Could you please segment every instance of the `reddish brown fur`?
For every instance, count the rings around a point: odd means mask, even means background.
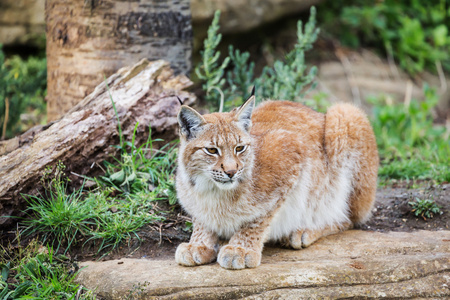
[[[370,213],[375,197],[379,161],[375,137],[370,123],[362,111],[350,104],[341,104],[330,108],[327,112],[328,121],[327,124],[327,130],[325,134],[325,143],[330,145],[332,151],[332,155],[336,155],[332,149],[339,149],[343,146],[339,144],[339,140],[335,136],[335,132],[340,128],[345,128],[349,144],[347,146],[360,152],[363,156],[360,162],[360,168],[355,177],[354,189],[350,197],[350,203],[351,219],[353,223],[361,223],[366,221],[370,217]]]
[[[363,222],[369,217],[375,196],[378,161],[375,139],[369,122],[360,110],[350,104],[341,104],[331,107],[325,115],[314,111],[298,103],[282,101],[268,101],[256,108],[251,117],[252,125],[250,133],[246,130],[253,103],[252,98],[240,108],[230,113],[217,113],[201,116],[191,109],[184,107],[179,118],[182,128],[177,187],[178,195],[182,206],[194,217],[194,231],[189,244],[182,244],[177,250],[176,259],[179,264],[190,266],[210,262],[216,258],[219,235],[230,238],[228,245],[222,248],[218,254],[218,261],[225,268],[236,269],[259,266],[264,241],[276,230],[283,230],[281,215],[288,214],[287,224],[293,227],[291,218],[296,214],[290,210],[303,208],[297,213],[310,221],[298,219],[299,228],[283,234],[293,248],[301,248],[309,245],[322,236],[350,228],[353,223]],[[236,174],[236,183],[214,183],[214,180],[233,182],[225,174]],[[248,145],[247,150],[237,153],[238,145]],[[217,155],[207,152],[212,147],[219,150]],[[335,205],[331,200],[335,192],[337,198]],[[322,220],[331,217],[341,221]],[[336,204],[336,216],[331,215]]]

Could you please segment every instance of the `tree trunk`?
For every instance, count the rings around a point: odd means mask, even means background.
[[[94,92],[73,108],[59,120],[12,140],[0,143],[0,149],[4,151],[0,157],[0,228],[6,228],[13,220],[4,216],[17,215],[24,209],[24,199],[20,194],[37,194],[40,185],[39,181],[46,167],[52,167],[60,161],[65,165],[67,173],[88,174],[93,171],[92,166],[114,155],[118,149],[110,146],[119,144],[117,117],[113,109],[110,96],[114,100],[123,133],[124,139],[130,141],[135,125],[139,123],[136,136],[136,143],[140,144],[148,139],[149,127],[151,123],[153,138],[163,138],[167,142],[176,137],[177,115],[180,105],[176,96],[180,97],[188,105],[196,99],[194,95],[181,90],[192,84],[185,75],[175,76],[168,63],[162,60],[150,62],[143,60],[131,68],[123,68],[95,88]]]
[[[62,115],[92,92],[95,87],[104,80],[104,76],[109,76],[122,67],[133,64],[143,58],[151,60],[158,59],[169,60],[176,73],[182,73],[187,74],[190,70],[191,64],[192,32],[189,0],[161,0],[157,1],[145,0],[128,1],[110,0],[90,0],[80,1],[58,0],[46,0],[48,83],[48,102],[47,111],[48,121],[56,120]]]

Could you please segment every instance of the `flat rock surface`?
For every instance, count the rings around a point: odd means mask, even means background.
[[[89,289],[94,289],[100,297],[108,299],[231,299],[283,299],[368,297],[383,298],[450,297],[450,231],[390,232],[386,233],[352,230],[335,235],[323,238],[308,248],[300,250],[291,250],[273,246],[265,248],[261,265],[257,268],[234,271],[223,269],[217,263],[191,268],[178,266],[174,260],[123,259],[98,262],[89,261],[79,264],[84,267],[79,274],[77,281]]]

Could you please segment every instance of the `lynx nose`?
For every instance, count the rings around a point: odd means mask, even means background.
[[[237,171],[236,169],[232,169],[232,170],[225,171],[226,175],[231,179],[237,172]]]

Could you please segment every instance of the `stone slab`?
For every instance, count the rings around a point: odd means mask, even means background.
[[[84,262],[80,265],[85,268],[79,273],[77,281],[86,287],[95,290],[99,295],[108,299],[126,299],[132,294],[147,299],[283,299],[369,297],[381,298],[450,297],[450,231],[390,232],[386,233],[352,230],[321,239],[307,249],[292,250],[275,247],[266,247],[263,254],[262,264],[258,268],[235,271],[223,269],[217,263],[191,268],[178,266],[174,260],[125,259],[100,262]]]

